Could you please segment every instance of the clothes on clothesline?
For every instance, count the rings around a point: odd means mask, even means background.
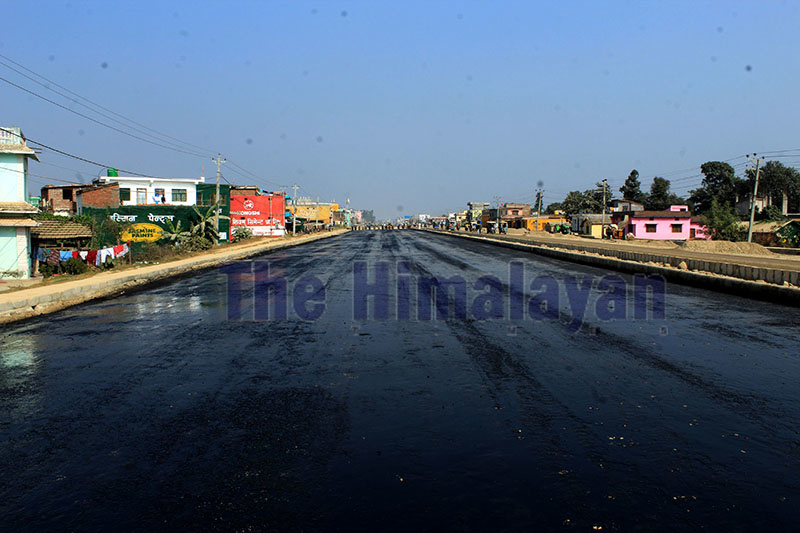
[[[68,251],[52,249],[35,248],[31,255],[41,262],[45,262],[52,265],[58,265],[59,262],[65,262],[72,258],[76,258],[99,267],[106,262],[113,259],[125,256],[130,250],[128,244],[123,244],[98,250],[78,251]]]

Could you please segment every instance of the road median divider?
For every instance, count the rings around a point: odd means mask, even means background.
[[[431,233],[477,241],[571,262],[630,273],[657,274],[672,282],[788,305],[800,306],[800,269],[796,270],[757,267],[733,263],[729,261],[692,259],[669,255],[662,251],[654,253],[602,249],[591,245],[531,242],[527,242],[512,237],[475,235],[434,230],[423,230]]]

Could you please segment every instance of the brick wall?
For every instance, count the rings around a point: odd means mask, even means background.
[[[41,190],[42,204],[43,209],[49,212],[63,211],[67,211],[73,215],[76,211],[76,189],[72,187],[43,187]],[[72,191],[72,199],[64,199],[64,191]]]
[[[82,190],[80,195],[83,207],[90,207],[103,208],[108,207],[117,208],[120,206],[119,187],[119,183],[112,183],[108,185]]]

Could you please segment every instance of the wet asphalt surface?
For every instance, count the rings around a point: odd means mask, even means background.
[[[592,309],[600,290],[589,294],[589,309],[579,331],[570,326],[570,302],[562,297],[560,320],[454,318],[438,320],[354,319],[353,262],[389,261],[391,290],[397,286],[395,263],[408,261],[408,279],[462,275],[470,286],[483,274],[502,280],[508,306],[509,262],[524,260],[526,280],[549,274],[564,291],[569,276],[604,276],[606,272],[479,243],[408,231],[358,232],[262,256],[273,276],[286,279],[290,288],[301,276],[313,275],[324,284],[324,313],[314,320],[300,320],[291,307],[287,320],[254,320],[252,284],[244,282],[240,319],[228,320],[228,278],[217,269],[154,288],[3,328],[0,351],[0,528],[7,531],[190,530],[233,531],[422,530],[712,530],[795,529],[800,513],[800,310],[668,284],[664,318],[604,320]],[[479,294],[470,288],[468,304]]]

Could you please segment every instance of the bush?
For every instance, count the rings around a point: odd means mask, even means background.
[[[200,235],[193,235],[180,243],[180,247],[182,250],[191,252],[208,250],[208,249],[212,248],[213,244],[211,241],[204,236]]]
[[[159,261],[174,254],[174,250],[172,246],[168,244],[160,244],[153,242],[137,242],[132,244],[133,247],[131,251],[134,261],[150,262]]]
[[[760,212],[759,211],[757,218],[760,220],[773,221],[777,221],[785,219],[781,208],[775,205],[770,205]]]
[[[246,226],[239,226],[233,229],[233,236],[235,241],[241,241],[249,239],[253,237],[253,233],[252,229]]]
[[[89,270],[89,269],[85,262],[78,258],[73,257],[67,261],[62,264],[63,271],[68,274],[75,275],[84,273]]]

